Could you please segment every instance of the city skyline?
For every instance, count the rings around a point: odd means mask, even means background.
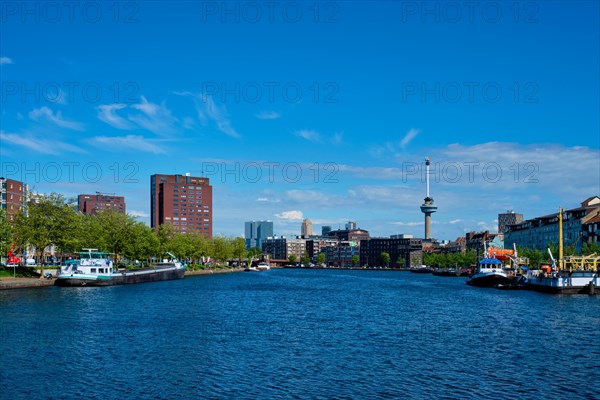
[[[136,10],[104,8],[99,22],[77,11],[70,22],[68,10],[62,10],[63,20],[50,22],[51,15],[3,14],[1,41],[0,177],[26,182],[33,191],[62,193],[68,197],[99,191],[124,195],[128,211],[150,226],[148,177],[156,173],[205,176],[214,188],[213,235],[243,236],[243,221],[272,220],[283,235],[298,232],[303,219],[310,218],[315,226],[339,226],[352,219],[378,237],[404,233],[423,237],[424,157],[432,158],[431,195],[439,209],[432,221],[433,238],[452,240],[468,231],[496,230],[498,214],[510,209],[529,218],[576,206],[583,199],[600,193],[600,175],[598,21],[599,6],[596,2],[541,3],[535,11],[502,3],[499,20],[463,9],[461,19],[454,20],[442,10],[423,14],[419,3],[403,2],[363,6],[352,2],[324,3],[317,10],[302,2],[300,21],[276,9],[271,22],[265,9],[259,21],[250,21],[241,4],[239,15],[223,14],[219,3],[182,3],[170,8],[154,2],[140,2]],[[570,20],[569,29],[555,28]]]

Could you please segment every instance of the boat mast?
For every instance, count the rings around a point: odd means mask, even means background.
[[[563,228],[562,224],[563,218],[562,214],[563,210],[562,208],[559,208],[558,219],[558,225],[559,233],[558,231],[559,238],[558,236],[558,241],[559,249],[558,247],[559,255],[558,253],[559,269],[562,270],[563,268]]]

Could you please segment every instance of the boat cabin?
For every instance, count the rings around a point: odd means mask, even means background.
[[[69,260],[65,262],[65,265],[61,266],[60,275],[66,275],[81,274],[85,275],[108,276],[112,275],[114,267],[113,262],[109,257],[110,253],[100,252],[95,249],[89,249],[88,251],[80,252],[80,260]]]

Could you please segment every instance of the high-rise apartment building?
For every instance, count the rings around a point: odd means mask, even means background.
[[[151,227],[157,230],[161,224],[170,224],[178,232],[186,233],[197,232],[208,238],[212,238],[213,211],[212,202],[212,187],[209,183],[209,179],[202,177],[193,177],[188,174],[182,175],[173,175],[153,174],[150,180],[151,191],[150,206]]]
[[[304,238],[308,238],[313,235],[312,221],[309,219],[304,219],[301,226],[301,236]]]
[[[523,214],[516,213],[509,209],[506,213],[498,213],[498,233],[504,233],[506,230],[508,225],[514,225],[519,224],[525,220]]]
[[[245,240],[247,249],[256,248],[261,249],[263,241],[270,237],[273,237],[273,221],[251,221],[249,222],[245,222]]]

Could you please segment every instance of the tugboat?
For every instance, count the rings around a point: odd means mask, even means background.
[[[466,282],[468,285],[480,287],[493,287],[497,285],[504,285],[509,283],[512,281],[503,270],[503,265],[501,261],[495,258],[485,258],[479,261],[477,272],[471,276],[469,280]]]
[[[184,277],[186,265],[181,263],[173,254],[167,252],[171,259],[165,259],[160,263],[147,268],[140,268],[120,271],[114,266],[113,262],[109,257],[110,253],[100,252],[96,249],[83,249],[84,251],[80,253],[80,259],[78,263],[74,261],[65,263],[60,269],[55,284],[57,286],[107,286],[179,279]]]

